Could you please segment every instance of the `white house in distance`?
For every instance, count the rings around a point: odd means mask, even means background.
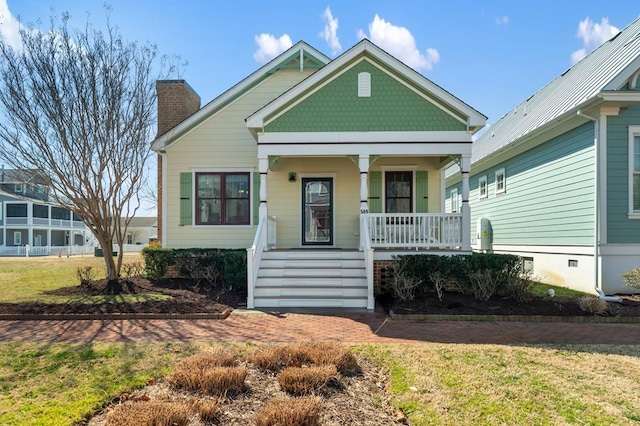
[[[631,292],[631,288],[625,286],[620,274],[640,266],[640,18],[619,33],[502,117],[473,144],[469,199],[472,213],[472,242],[475,248],[523,256],[527,268],[547,282],[588,292],[612,294]],[[456,170],[447,180],[447,211],[458,211],[459,199],[464,186]],[[478,222],[484,218],[485,229],[477,229]],[[486,233],[489,238],[477,239]]]
[[[92,235],[80,218],[76,216],[68,209],[56,203],[49,201],[48,189],[39,176],[37,171],[5,169],[0,168],[0,255],[10,256],[27,255],[27,246],[29,255],[45,255],[61,253],[70,254],[87,253],[93,250],[93,246],[89,244],[92,239]]]
[[[301,41],[201,108],[197,94],[182,80],[158,81],[158,136],[151,147],[158,153],[158,234],[164,248],[207,247],[248,249],[248,307],[286,307],[309,306],[374,308],[373,289],[381,267],[397,253],[471,253],[470,216],[467,201],[472,135],[484,126],[487,117],[365,39],[333,60]],[[462,162],[461,212],[444,213],[445,191],[444,169],[454,156]]]

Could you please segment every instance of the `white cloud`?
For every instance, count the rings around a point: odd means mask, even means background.
[[[284,34],[278,38],[270,34],[262,33],[254,38],[257,45],[258,45],[258,49],[253,56],[254,60],[260,63],[265,63],[279,55],[281,53],[290,48],[293,44],[288,34]]]
[[[505,25],[509,24],[510,20],[510,19],[507,15],[503,15],[505,16],[495,18],[495,23],[498,25]]]
[[[440,58],[439,52],[434,48],[427,48],[423,54],[417,47],[416,42],[412,34],[407,28],[394,25],[381,18],[376,14],[373,20],[369,25],[369,39],[374,43],[411,67],[417,70],[432,70],[434,65],[439,62]],[[358,32],[359,39],[368,37],[361,28]]]
[[[332,54],[335,55],[342,51],[342,47],[340,43],[339,39],[337,35],[338,25],[338,19],[333,17],[332,13],[328,5],[323,14],[323,18],[326,22],[323,32],[320,33],[320,37],[321,37],[327,42],[331,49]]]
[[[21,27],[21,25],[17,19],[13,16],[8,7],[6,0],[0,0],[0,37],[8,43],[8,44],[15,49],[21,49],[22,45],[21,37],[19,32]]]
[[[609,23],[608,18],[602,18],[601,23],[595,23],[588,17],[579,23],[576,37],[581,39],[583,44],[582,48],[573,52],[571,58],[573,64],[577,63],[588,54],[603,43],[619,33],[619,29]]]

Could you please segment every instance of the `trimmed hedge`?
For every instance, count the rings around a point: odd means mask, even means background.
[[[246,250],[238,249],[215,249],[199,248],[179,249],[145,248],[143,252],[148,278],[159,279],[166,275],[170,267],[175,265],[182,276],[196,279],[203,276],[215,277],[215,281],[210,284],[221,285],[237,291],[245,291],[247,286],[246,273]]]

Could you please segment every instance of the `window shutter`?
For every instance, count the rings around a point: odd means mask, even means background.
[[[416,171],[416,213],[428,213],[428,171]]]
[[[382,171],[373,171],[369,173],[369,211],[372,213],[382,213]]]
[[[189,173],[180,173],[180,225],[192,225],[192,203],[191,199],[192,191],[192,173],[188,172]]]
[[[253,189],[252,201],[253,207],[252,205],[253,213],[253,225],[258,225],[259,221],[260,192],[260,172],[253,172],[253,186],[252,191]]]

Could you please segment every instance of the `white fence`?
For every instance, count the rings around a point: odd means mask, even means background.
[[[23,256],[21,257],[32,256],[67,255],[72,255],[89,254],[94,255],[96,247],[92,245],[86,245],[82,246],[76,245],[70,246],[0,246],[0,256]],[[140,252],[146,245],[125,244],[123,247],[123,252],[126,253]],[[114,252],[119,252],[119,248],[114,245]]]

